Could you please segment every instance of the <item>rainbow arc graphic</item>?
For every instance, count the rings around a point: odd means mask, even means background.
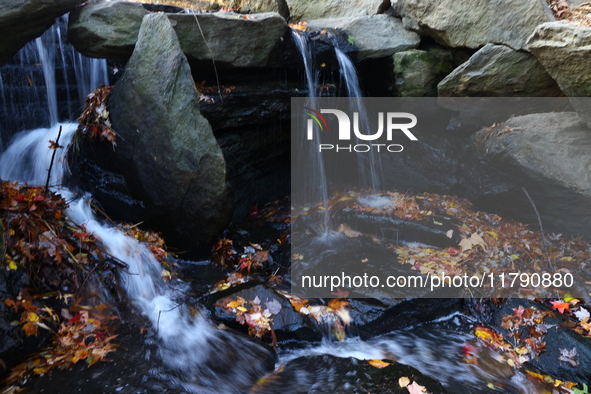
[[[328,132],[328,125],[325,119],[322,115],[322,114],[315,110],[307,107],[304,109],[310,112],[306,112],[306,115],[313,119],[318,125],[321,131],[327,130]]]

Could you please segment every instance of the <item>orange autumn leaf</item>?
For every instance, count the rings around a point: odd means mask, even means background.
[[[38,331],[37,325],[35,323],[29,322],[25,324],[24,324],[22,328],[23,331],[25,331],[26,336],[37,335]]]
[[[369,359],[371,360],[367,360],[369,364],[376,368],[382,369],[390,365],[391,365],[391,363],[380,360],[374,359]]]
[[[557,309],[562,315],[566,309],[567,312],[570,311],[570,303],[566,302],[556,301],[551,301],[552,307],[552,309]]]
[[[342,308],[342,307],[346,307],[349,303],[350,302],[340,299],[333,299],[328,302],[328,307],[336,310]]]

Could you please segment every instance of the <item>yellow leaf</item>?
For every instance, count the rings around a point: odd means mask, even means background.
[[[400,387],[403,388],[407,386],[411,383],[409,378],[402,376],[404,377],[400,377],[398,382]]]
[[[381,369],[386,367],[390,365],[392,363],[390,363],[375,359],[370,359],[372,360],[368,360],[368,363],[374,367]]]
[[[10,260],[9,263],[9,269],[14,270],[16,270],[18,267],[16,263],[14,262],[16,261]]]
[[[237,307],[236,309],[243,312],[248,312],[248,309],[244,307],[240,306],[241,307]]]
[[[39,321],[39,317],[36,313],[32,312],[31,311],[28,315],[28,320],[31,322],[35,322]]]

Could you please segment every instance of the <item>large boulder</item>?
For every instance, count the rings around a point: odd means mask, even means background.
[[[438,84],[439,96],[454,97],[472,96],[481,97],[507,97],[516,96],[539,97],[548,97],[563,96],[562,92],[554,80],[545,70],[535,57],[525,52],[517,51],[503,45],[487,44],[477,52],[466,62],[457,68]]]
[[[566,95],[571,97],[571,101],[579,114],[591,128],[591,99],[572,99],[578,97],[591,97],[591,72],[589,66],[591,62],[591,27],[565,22],[552,22],[540,25],[531,36],[528,41],[528,48],[537,58],[547,71],[557,82]]]
[[[124,74],[112,90],[108,102],[112,124],[118,135],[117,145],[114,149],[107,143],[95,143],[85,149],[73,167],[80,184],[94,192],[96,197],[114,217],[146,222],[162,230],[168,242],[185,250],[207,245],[225,225],[231,212],[228,189],[226,185],[226,165],[221,151],[215,139],[210,125],[199,111],[199,95],[192,78],[189,65],[170,22],[165,14],[149,14],[144,17],[134,52],[126,66]],[[126,195],[105,192],[108,178],[118,180]],[[111,177],[96,176],[97,167]],[[130,208],[130,200],[136,200]]]
[[[291,18],[295,21],[300,21],[321,18],[346,17],[355,17],[370,16],[384,12],[390,7],[390,0],[285,0],[289,8]]]
[[[376,15],[368,17],[350,17],[309,20],[307,26],[312,27],[325,29],[327,28],[344,30],[351,36],[353,41],[358,49],[358,60],[361,61],[365,59],[387,57],[392,55],[397,52],[415,48],[419,45],[420,41],[419,35],[404,28],[400,19],[386,15]]]
[[[441,48],[431,48],[427,50],[422,50],[416,49],[395,53],[393,57],[396,93],[403,97],[434,97],[438,95],[437,86],[440,81],[454,69],[454,59],[451,51]]]
[[[462,180],[458,192],[471,200],[478,209],[485,210],[537,225],[537,216],[522,188],[526,189],[537,207],[545,230],[584,236],[591,238],[589,223],[591,219],[591,184],[590,180],[591,158],[589,154],[591,147],[591,133],[575,112],[541,113],[515,117],[493,128],[484,129],[474,135],[471,141],[462,154],[459,173]]]
[[[47,29],[54,24],[55,18],[64,14],[71,10],[77,5],[83,2],[82,0],[46,0],[42,1],[34,0],[22,0],[18,1],[10,0],[0,0],[0,36],[5,37],[0,43],[0,66],[9,61],[27,42],[38,37]]]
[[[395,6],[407,27],[433,37],[440,44],[453,47],[461,47],[478,48],[488,43],[504,44],[516,49],[524,49],[528,37],[539,24],[553,20],[553,16],[543,1],[537,0],[499,0],[495,1],[485,0],[465,0],[461,1],[453,0],[399,0]]]
[[[265,67],[270,63],[276,48],[281,45],[284,36],[288,31],[288,27],[284,19],[276,13],[242,15],[229,12],[195,14],[167,13],[175,30],[182,49],[190,60],[214,62],[219,66],[236,67]],[[121,1],[91,3],[71,14],[68,38],[78,51],[85,55],[92,57],[126,60],[132,53],[143,17],[150,12],[140,4]]]
[[[143,17],[150,13],[142,4],[120,1],[107,2],[102,1],[97,3],[86,5],[71,12],[69,19],[68,40],[77,50],[86,56],[100,58],[107,58],[119,60],[127,60],[133,51]]]

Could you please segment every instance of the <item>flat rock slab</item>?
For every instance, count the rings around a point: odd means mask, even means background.
[[[544,1],[536,0],[498,0],[494,1],[488,0],[399,0],[395,6],[399,14],[403,17],[405,26],[430,36],[443,45],[453,47],[461,47],[478,48],[488,43],[504,44],[516,49],[525,49],[527,40],[538,24],[554,20]]]
[[[284,0],[289,8],[290,16],[292,20],[299,21],[321,18],[346,17],[356,17],[371,16],[384,11],[390,7],[390,1],[378,0]]]
[[[387,57],[392,55],[397,52],[415,48],[419,45],[420,41],[419,35],[404,28],[400,19],[385,15],[377,15],[369,17],[358,17],[336,18],[317,19],[308,21],[307,26],[316,28],[327,29],[339,29],[347,32],[358,49],[358,60],[361,61],[365,59]]]
[[[182,49],[189,59],[199,61],[215,61],[217,65],[231,67],[265,67],[269,63],[275,48],[280,45],[288,27],[284,19],[277,13],[252,14],[244,15],[228,12],[197,14],[167,13],[178,37]],[[126,60],[130,57],[136,42],[142,18],[150,12],[139,3],[113,2],[101,2],[84,6],[71,14],[68,38],[77,50],[86,56],[111,59]]]

